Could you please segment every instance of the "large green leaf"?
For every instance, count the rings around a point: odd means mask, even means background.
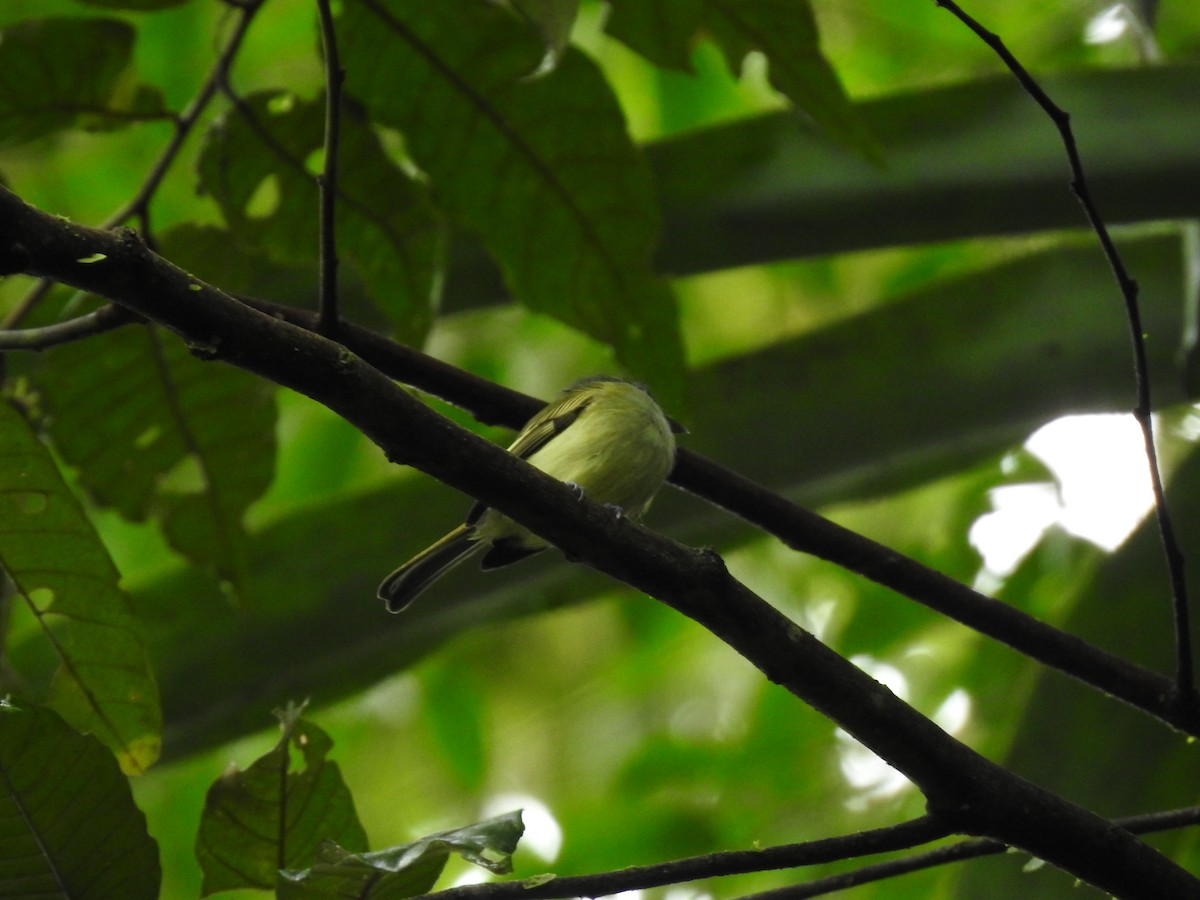
[[[318,191],[312,162],[323,143],[324,106],[321,100],[305,101],[288,92],[259,92],[244,99],[209,130],[198,166],[201,190],[214,196],[236,240],[284,264],[311,265],[317,256]],[[347,102],[343,108],[340,144],[337,211],[337,248],[340,259],[359,277],[376,303],[393,318],[402,340],[420,343],[433,321],[442,238],[439,220],[427,203],[424,190],[392,163],[357,105]]]
[[[698,370],[690,385],[698,404],[682,443],[809,505],[890,493],[996,455],[1016,445],[1047,419],[1072,412],[1128,409],[1132,397],[1125,326],[1102,257],[1094,250],[1063,247],[981,270],[807,335]],[[412,662],[461,629],[594,596],[610,584],[554,556],[484,576],[465,566],[432,597],[399,619],[384,615],[373,594],[381,576],[462,518],[468,501],[424,478],[400,484],[314,506],[249,537],[248,613],[214,610],[210,587],[193,573],[178,573],[138,592],[140,607],[159,627],[156,649],[175,747],[193,746],[237,734],[289,692],[301,691],[320,703],[357,690]],[[1162,403],[1179,399],[1173,336],[1178,332],[1180,255],[1177,239],[1167,238],[1123,245],[1134,271],[1142,281],[1144,322],[1150,335],[1152,377]],[[673,492],[666,492],[650,513],[649,524],[686,541],[724,547],[749,535],[747,526]],[[760,433],[769,422],[771,440],[745,440]],[[1054,331],[1046,330],[1048,308],[1054,310]]]
[[[816,23],[809,0],[614,0],[607,31],[659,65],[688,69],[691,45],[704,34],[711,36],[722,48],[731,70],[737,73],[749,52],[758,50],[767,57],[771,83],[801,109],[808,113],[821,129],[871,158],[878,153],[857,109],[848,101],[835,72],[820,50]]]
[[[79,731],[91,732],[115,751],[125,772],[140,773],[153,764],[159,754],[161,722],[157,687],[148,665],[138,622],[129,609],[128,600],[118,586],[118,574],[92,526],[58,472],[47,448],[38,441],[16,408],[0,402],[0,561],[37,626],[33,638],[41,648],[49,647],[57,666],[48,694],[50,704]],[[22,672],[26,678],[37,678],[41,672]]]
[[[881,169],[798,122],[792,114],[769,114],[682,133],[645,146],[664,214],[663,233],[656,258],[657,270],[674,276],[714,272],[741,266],[866,249],[1085,226],[1081,209],[1068,190],[1069,171],[1057,133],[1042,111],[1008,77],[987,79],[883,96],[857,104],[868,127],[880,142],[886,163]],[[1153,68],[1062,73],[1041,77],[1041,84],[1068,110],[1097,203],[1110,224],[1193,217],[1200,203],[1200,119],[1190,114],[1200,87],[1200,65],[1180,64]],[[454,243],[445,296],[458,307],[496,301],[501,293],[499,277],[479,249],[461,237]]]
[[[62,346],[47,353],[44,368],[35,376],[51,414],[50,431],[65,460],[79,468],[81,482],[96,499],[134,521],[156,516],[175,549],[237,583],[242,579],[242,515],[269,485],[274,470],[275,416],[269,385],[232,367],[201,362],[175,337],[149,327],[128,327],[91,341]]]
[[[109,753],[95,738],[74,732],[58,715],[47,709],[0,701],[0,860],[0,897],[85,897],[100,900],[153,900],[158,897],[161,874],[157,844],[147,832],[145,816],[134,804],[129,785]]]
[[[648,169],[628,137],[618,104],[598,69],[578,51],[569,50],[551,74],[529,79],[543,52],[536,35],[499,6],[480,2],[413,4],[390,0],[362,0],[347,5],[338,27],[343,55],[357,63],[348,70],[347,91],[367,104],[375,119],[404,131],[407,151],[430,179],[434,196],[454,218],[476,231],[502,269],[508,289],[518,301],[580,329],[613,347],[619,360],[658,388],[668,403],[678,397],[683,355],[671,290],[651,272],[650,258],[659,225]]]
[[[158,91],[137,83],[131,67],[135,30],[125,22],[108,19],[45,18],[28,20],[0,29],[0,146],[25,142],[58,130],[79,127],[95,129],[118,127],[150,118],[168,115]]]
[[[334,841],[355,851],[366,850],[366,837],[337,764],[327,759],[333,742],[318,726],[300,718],[301,708],[290,707],[280,715],[283,732],[278,744],[244,771],[231,766],[208,790],[196,845],[196,854],[204,873],[202,897],[224,890],[245,887],[270,889],[275,884],[278,870],[312,864],[323,841]],[[292,750],[304,764],[300,771],[292,771]]]

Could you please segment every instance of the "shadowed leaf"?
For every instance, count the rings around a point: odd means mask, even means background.
[[[598,69],[583,54],[569,49],[553,72],[533,80],[525,77],[537,68],[542,48],[535,34],[503,9],[484,3],[405,4],[391,0],[367,0],[347,6],[338,28],[344,54],[358,62],[348,73],[347,90],[367,105],[378,120],[402,130],[412,159],[429,176],[434,197],[450,214],[476,231],[501,267],[512,296],[534,310],[551,315],[609,345],[628,368],[652,384],[668,406],[677,406],[683,358],[675,305],[670,289],[651,272],[650,257],[658,230],[658,215],[647,167],[629,139],[619,107]]]
[[[0,30],[0,146],[25,142],[59,130],[77,127],[100,130],[167,115],[158,91],[136,83],[131,66],[135,30],[125,22],[105,19],[69,19],[48,18],[26,20]]]
[[[159,519],[170,543],[182,554],[238,583],[242,578],[242,517],[247,507],[264,492],[274,474],[275,414],[270,387],[239,369],[199,362],[176,337],[154,329],[132,326],[106,335],[95,342],[68,344],[46,353],[46,367],[35,377],[49,407],[53,439],[66,460],[79,468],[83,485],[100,503],[113,507],[129,520]]]
[[[0,561],[38,626],[36,640],[51,647],[57,666],[48,694],[49,702],[77,730],[94,734],[116,752],[122,768],[129,773],[142,773],[157,759],[160,745],[161,719],[156,685],[149,669],[139,627],[118,584],[118,574],[88,519],[63,481],[46,447],[40,443],[17,411],[7,403],[0,403]]]
[[[0,859],[0,897],[86,897],[90,900],[153,900],[158,897],[161,874],[157,844],[147,832],[145,817],[133,802],[129,784],[104,746],[93,737],[76,733],[53,711],[36,707],[19,707],[3,701],[0,705]]]
[[[318,193],[314,160],[323,143],[324,100],[305,101],[287,92],[261,92],[250,96],[224,116],[208,132],[199,165],[201,188],[217,201],[232,234],[247,246],[260,249],[280,263],[311,266],[317,252]],[[338,184],[337,231],[339,258],[362,280],[374,302],[394,320],[401,339],[416,343],[423,340],[433,320],[443,240],[439,220],[426,201],[424,190],[392,163],[358,106],[347,101],[343,110]]]
[[[366,838],[337,764],[326,759],[333,742],[320,728],[300,718],[302,708],[292,707],[279,714],[284,731],[277,746],[243,771],[232,767],[209,788],[196,842],[196,855],[204,874],[202,897],[224,890],[245,887],[272,888],[278,869],[305,865],[313,861],[321,843],[331,840],[358,850],[366,849]],[[302,770],[292,771],[291,752],[296,751],[303,762]]]

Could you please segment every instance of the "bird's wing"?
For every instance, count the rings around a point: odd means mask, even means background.
[[[529,421],[508,449],[511,454],[526,460],[573,423],[591,402],[591,397],[581,391],[573,391],[548,404]],[[484,503],[478,501],[470,509],[465,520],[466,525],[474,525],[488,508]]]

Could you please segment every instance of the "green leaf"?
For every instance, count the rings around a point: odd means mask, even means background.
[[[219,120],[207,134],[198,167],[201,189],[215,198],[233,235],[248,248],[259,248],[277,262],[292,265],[312,265],[318,251],[318,193],[315,177],[320,165],[315,161],[323,146],[324,100],[305,101],[287,92],[259,92],[248,97]],[[357,274],[378,306],[394,319],[400,339],[416,344],[423,340],[433,321],[444,240],[439,219],[428,203],[423,189],[390,160],[359,106],[348,100],[343,105],[337,208],[337,247],[340,260]]]
[[[832,67],[821,52],[815,19],[809,1],[785,0],[706,0],[708,28],[726,55],[731,71],[737,71],[748,53],[758,50],[767,56],[770,82],[800,109],[808,113],[825,132],[857,150],[867,158],[878,162],[881,153],[858,111],[849,101]]]
[[[160,747],[161,719],[156,685],[148,665],[138,623],[118,585],[118,575],[102,543],[60,475],[46,447],[38,441],[20,414],[8,403],[0,401],[0,561],[36,622],[41,640],[50,646],[58,666],[49,689],[49,702],[76,730],[93,733],[116,752],[124,772],[142,773],[157,759]]]
[[[158,248],[161,255],[192,274],[228,292],[238,293],[312,310],[317,308],[319,280],[317,258],[310,254],[309,258],[294,264],[277,262],[260,246],[243,243],[233,232],[217,226],[181,222],[158,235]],[[378,318],[378,314],[354,270],[343,267],[340,271],[339,296],[342,311],[347,319],[368,323]]]
[[[704,0],[610,0],[610,14],[606,22],[606,32],[658,66],[685,71],[691,71],[690,59],[692,46],[704,16]]]
[[[86,897],[92,900],[153,900],[158,897],[161,874],[157,844],[147,831],[145,817],[133,802],[129,783],[102,744],[94,738],[74,732],[57,714],[45,708],[17,706],[0,700],[0,860],[0,897]]]
[[[55,444],[68,462],[79,469],[81,482],[96,500],[136,522],[151,517],[160,521],[172,546],[187,557],[238,583],[244,578],[242,514],[268,486],[274,473],[275,415],[270,385],[233,367],[200,362],[173,336],[154,328],[130,326],[91,341],[62,346],[47,353],[43,370],[35,376],[51,415],[50,428]]]
[[[277,870],[311,863],[323,841],[333,841],[360,850],[366,849],[366,837],[337,764],[326,759],[333,741],[315,725],[300,718],[302,707],[291,706],[279,714],[283,732],[278,745],[242,772],[233,766],[209,788],[196,842],[196,855],[204,873],[202,897],[224,890],[245,887],[270,889],[275,883]],[[292,772],[292,751],[298,752],[304,768]]]
[[[687,71],[692,45],[707,34],[719,45],[733,74],[739,73],[746,55],[755,50],[767,56],[771,83],[817,123],[821,129],[871,159],[879,158],[879,150],[857,109],[850,103],[833,69],[820,50],[817,27],[809,0],[615,0],[611,0],[612,14],[606,25],[607,32],[656,64]]]
[[[376,852],[355,854],[336,846],[323,846],[318,864],[308,870],[281,872],[276,895],[285,900],[313,900],[351,896],[376,900],[411,897],[431,891],[451,852],[456,852],[468,861],[496,874],[511,874],[511,857],[524,831],[519,809],[473,825],[428,836],[411,843]]]
[[[95,130],[118,127],[150,118],[161,118],[168,114],[157,91],[137,83],[131,66],[135,31],[128,23],[107,19],[47,18],[22,21],[0,30],[0,146],[22,143],[61,130],[79,127]]]
[[[648,169],[628,138],[619,106],[597,67],[578,51],[567,51],[555,71],[538,79],[525,77],[537,67],[541,49],[536,38],[505,10],[482,2],[412,4],[389,0],[368,0],[347,6],[338,28],[344,56],[358,63],[348,71],[347,90],[368,105],[374,117],[403,131],[413,161],[429,176],[436,200],[453,216],[477,232],[500,265],[512,296],[533,310],[551,315],[613,347],[620,362],[654,385],[668,406],[676,406],[684,360],[674,300],[669,288],[654,275],[649,262],[659,225]]]

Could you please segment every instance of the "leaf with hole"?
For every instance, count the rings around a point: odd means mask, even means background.
[[[139,624],[118,584],[118,574],[89,520],[63,480],[49,453],[17,410],[7,402],[0,402],[0,562],[23,602],[16,612],[34,621],[30,628],[56,666],[48,684],[33,689],[78,730],[92,733],[115,752],[127,773],[143,773],[158,757],[162,724],[157,688],[146,657]],[[35,683],[39,673],[21,673]]]

